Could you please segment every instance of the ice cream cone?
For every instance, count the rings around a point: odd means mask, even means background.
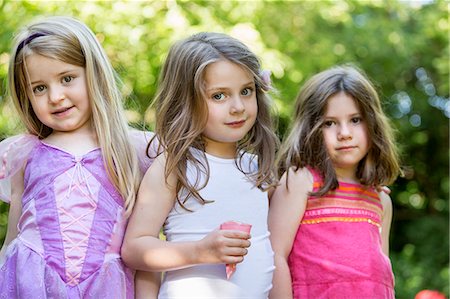
[[[221,224],[220,227],[221,230],[236,230],[245,232],[250,233],[252,225],[233,221],[228,221]],[[226,264],[226,273],[227,279],[230,279],[232,275],[236,270],[236,264]]]

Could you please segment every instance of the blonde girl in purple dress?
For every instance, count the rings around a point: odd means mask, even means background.
[[[16,36],[9,67],[9,89],[12,100],[27,132],[4,140],[0,145],[0,199],[10,203],[7,235],[0,253],[0,298],[134,298],[134,272],[123,265],[119,255],[128,215],[133,207],[142,171],[150,164],[143,159],[139,162],[137,152],[145,157],[146,143],[144,132],[129,130],[122,106],[122,97],[117,86],[116,76],[103,50],[92,31],[79,21],[66,17],[49,17],[28,25]]]
[[[279,153],[280,174],[284,173],[270,203],[269,224],[276,268],[270,298],[340,298],[394,299],[394,279],[388,255],[389,233],[392,215],[392,204],[388,193],[376,191],[373,186],[387,185],[393,182],[400,172],[398,158],[388,120],[383,113],[377,93],[367,78],[355,68],[350,66],[338,66],[319,73],[306,82],[297,98],[295,118],[292,129]]]

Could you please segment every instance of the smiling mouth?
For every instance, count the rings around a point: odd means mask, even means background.
[[[238,121],[230,122],[226,123],[227,126],[235,127],[239,127],[243,125],[244,125],[245,121],[246,120],[242,120]]]
[[[75,106],[71,106],[71,107],[59,109],[56,111],[51,114],[57,115],[62,114],[63,114],[63,113],[68,111],[69,110]]]

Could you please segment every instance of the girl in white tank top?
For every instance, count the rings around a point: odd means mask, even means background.
[[[261,71],[258,59],[244,44],[229,36],[217,33],[199,33],[177,43],[170,50],[161,74],[159,90],[155,103],[157,119],[155,129],[156,135],[151,146],[157,145],[160,153],[144,177],[133,213],[130,220],[122,250],[122,258],[130,267],[150,272],[146,274],[138,273],[136,280],[138,284],[147,286],[144,296],[164,298],[266,298],[272,286],[272,276],[274,264],[267,225],[268,203],[268,191],[276,184],[273,167],[275,149],[278,141],[273,129],[269,98],[266,92],[270,89],[270,81],[265,73]],[[228,220],[251,224],[251,233],[235,230],[220,230],[220,225]],[[158,238],[162,227],[165,240]],[[235,268],[235,272],[227,275],[227,270]],[[162,282],[160,272],[164,272]]]

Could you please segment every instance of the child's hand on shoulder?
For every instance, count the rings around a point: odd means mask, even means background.
[[[378,186],[376,186],[376,191],[379,192],[383,192],[389,195],[391,192],[390,188],[388,186],[380,185]]]
[[[251,237],[249,233],[235,230],[220,230],[218,229],[211,232],[199,241],[198,251],[199,257],[202,261],[202,263],[219,263],[234,264],[242,262],[245,256],[248,252],[247,248],[252,244],[247,240]]]

